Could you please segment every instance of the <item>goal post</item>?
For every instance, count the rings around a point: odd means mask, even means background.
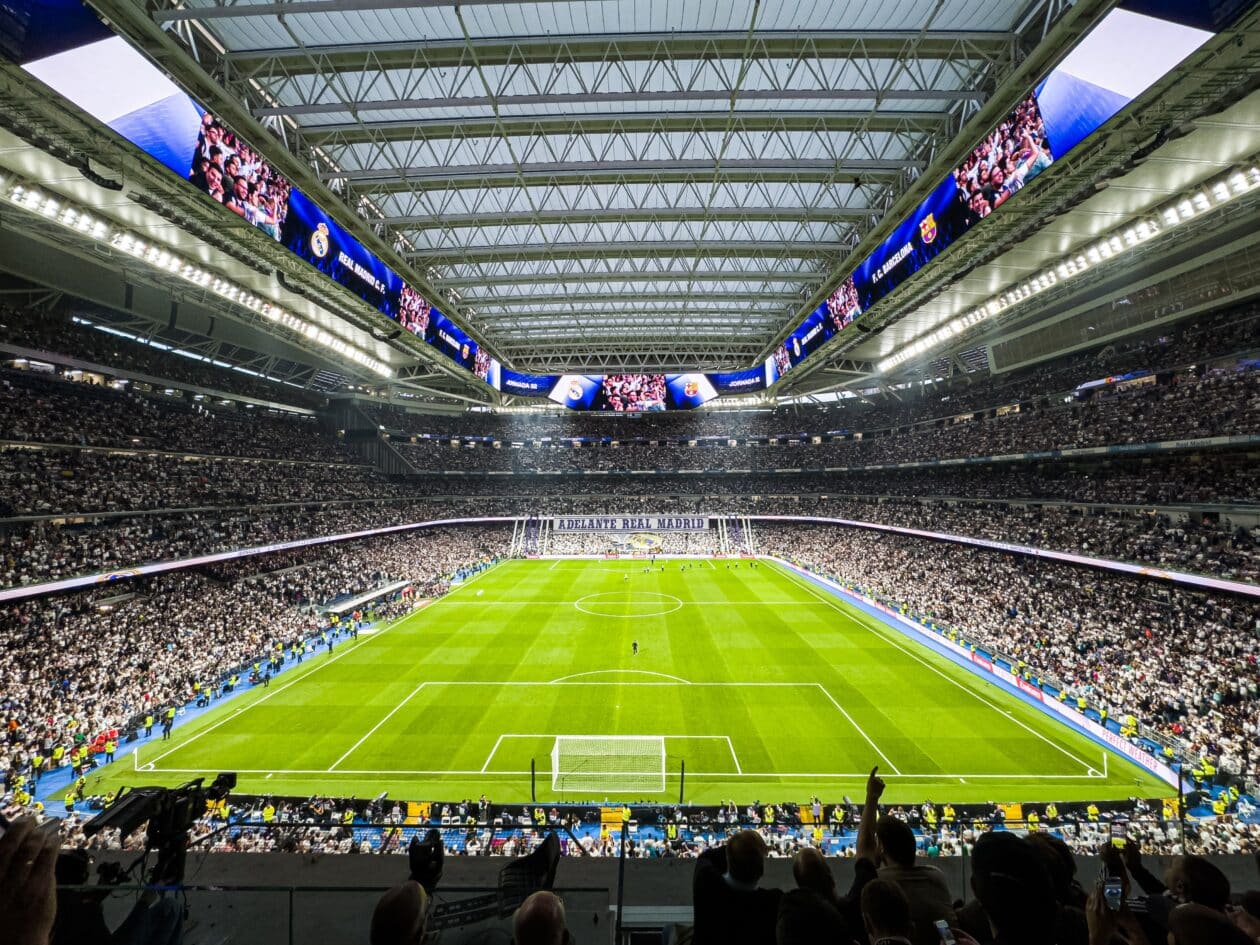
[[[560,735],[555,737],[551,754],[552,786],[553,792],[609,794],[647,794],[664,792],[666,779],[666,752],[664,736],[592,736]]]

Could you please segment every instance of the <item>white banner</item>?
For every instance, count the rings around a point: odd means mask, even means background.
[[[709,526],[709,518],[704,516],[670,516],[635,515],[629,516],[556,517],[551,519],[552,531],[559,533],[656,532],[689,532],[706,531]]]

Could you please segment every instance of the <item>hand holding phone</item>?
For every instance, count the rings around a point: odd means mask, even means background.
[[[1125,848],[1127,840],[1127,823],[1123,821],[1112,821],[1110,825],[1110,836],[1111,844],[1118,848]]]
[[[958,945],[948,924],[945,920],[936,920],[935,925],[936,929],[943,945]]]
[[[1105,875],[1102,886],[1105,903],[1110,911],[1117,912],[1121,907],[1123,900],[1123,884],[1121,878],[1109,875]]]

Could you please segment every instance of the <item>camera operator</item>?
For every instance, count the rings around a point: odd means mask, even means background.
[[[183,941],[183,906],[173,898],[162,896],[147,888],[118,928],[111,933],[105,919],[104,904],[114,888],[126,880],[126,874],[117,863],[100,863],[96,868],[97,884],[89,886],[92,858],[84,850],[62,853],[56,863],[56,920],[51,941],[55,945],[177,945]],[[90,887],[70,889],[63,887]]]

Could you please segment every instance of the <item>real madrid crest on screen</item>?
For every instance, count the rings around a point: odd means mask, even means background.
[[[311,249],[314,255],[319,258],[326,258],[330,250],[329,230],[326,223],[320,222],[312,233],[310,239],[310,243]]]

